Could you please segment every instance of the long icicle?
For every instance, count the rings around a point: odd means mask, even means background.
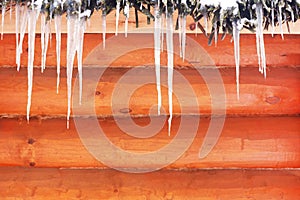
[[[67,89],[68,102],[67,121],[67,129],[69,129],[69,122],[71,111],[71,104],[72,84],[72,76],[74,61],[76,50],[76,40],[77,40],[76,36],[76,32],[77,28],[76,29],[77,24],[76,21],[78,17],[69,15],[67,19]]]
[[[54,18],[55,25],[56,41],[56,51],[57,67],[57,94],[59,93],[60,77],[60,62],[61,46],[61,16],[59,15],[55,15]]]
[[[167,30],[166,39],[167,43],[168,61],[168,88],[169,106],[169,114],[170,116],[168,120],[168,134],[170,137],[172,121],[173,111],[173,104],[172,100],[173,86],[173,46],[173,15],[171,14],[167,14]]]
[[[41,65],[41,71],[43,74],[44,69],[44,65],[43,67],[44,61],[44,57],[45,41],[45,32],[46,22],[46,18],[45,14],[42,14],[41,17],[41,48],[42,52]]]
[[[22,47],[25,33],[26,29],[26,27],[28,19],[27,15],[28,9],[27,11],[27,6],[22,6],[22,12],[21,10],[22,15],[20,17],[21,21],[20,34],[20,40],[18,44],[17,55],[17,71],[21,70],[20,69],[20,57],[22,53]]]
[[[3,40],[4,25],[5,14],[6,8],[5,4],[3,5],[2,6],[2,13],[0,14],[2,14],[1,29],[1,40]]]
[[[280,4],[279,6],[278,10],[279,8],[278,20],[280,31],[282,39],[284,40],[283,30],[282,23],[282,7]]]
[[[77,33],[77,43],[76,47],[77,51],[77,61],[78,65],[79,83],[79,103],[81,106],[82,98],[82,60],[83,48],[84,34],[86,26],[86,19],[84,18],[80,18],[79,20],[78,18]]]
[[[20,5],[17,3],[15,7],[15,27],[16,43],[16,65],[18,62],[18,51],[19,47],[18,49],[19,37],[19,31],[20,15]]]
[[[35,39],[35,35],[36,23],[39,13],[39,11],[34,9],[35,10],[30,10],[28,14],[28,57],[28,69],[27,67],[28,73],[28,92],[27,111],[27,121],[29,121],[29,117],[31,104],[32,86],[33,82],[33,71],[34,57]]]
[[[116,22],[115,27],[116,25],[115,30],[115,34],[117,37],[118,33],[118,28],[119,22],[120,8],[120,1],[122,0],[117,0],[116,11]]]
[[[154,39],[154,46],[155,44],[154,50],[155,62],[156,80],[156,84],[158,96],[158,115],[160,115],[161,106],[162,102],[161,95],[161,90],[160,71],[160,51],[161,53],[160,47],[161,43],[160,39],[161,25],[161,16],[159,13],[159,5],[158,3],[155,7],[155,13]]]
[[[239,77],[240,59],[240,30],[239,32],[237,21],[233,21],[233,31],[234,49],[235,62],[236,68],[236,88],[237,98],[239,101],[240,97],[240,92],[239,81]]]
[[[271,1],[271,19],[272,33],[272,38],[274,36],[275,26],[274,17],[275,19],[274,12],[274,1]]]
[[[264,46],[263,27],[263,7],[261,3],[257,3],[256,6],[257,25],[256,35],[256,39],[257,51],[259,63],[259,70],[264,76],[266,79],[266,65],[265,50]]]

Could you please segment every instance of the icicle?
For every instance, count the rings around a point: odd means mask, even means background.
[[[256,39],[257,51],[259,66],[259,70],[264,76],[266,79],[266,65],[265,50],[264,46],[263,29],[263,8],[261,3],[257,3],[256,6],[257,25],[256,35]]]
[[[15,7],[15,26],[16,42],[16,65],[18,62],[18,52],[19,46],[18,48],[19,38],[19,31],[20,15],[20,5],[17,3]]]
[[[57,95],[59,92],[60,76],[60,60],[61,44],[61,16],[59,15],[55,15],[54,20],[55,24],[56,40],[56,50],[57,66]]]
[[[271,1],[271,19],[272,33],[272,38],[274,36],[275,26],[274,17],[275,19],[274,12],[274,1]]]
[[[161,33],[161,52],[163,52],[164,44],[164,28],[163,30],[164,24],[164,18],[165,18],[162,13],[161,18],[161,23],[160,27]]]
[[[178,13],[178,25],[179,31],[178,29],[179,43],[179,53],[181,59],[182,57],[182,20],[181,15],[180,17]]]
[[[82,19],[78,19],[77,34],[77,43],[76,47],[77,51],[77,61],[78,65],[79,83],[79,103],[81,106],[82,94],[82,58],[83,48],[84,34],[86,26],[86,22],[85,18],[80,18]]]
[[[207,37],[208,27],[208,20],[207,13],[205,13],[203,17],[204,17],[205,30],[205,34]]]
[[[27,111],[27,121],[29,121],[29,116],[31,104],[32,87],[33,79],[33,69],[34,57],[35,39],[35,35],[36,23],[39,13],[39,11],[35,10],[30,10],[28,14],[28,57],[28,69],[27,67],[28,73],[28,92]]]
[[[4,25],[4,21],[5,17],[6,6],[4,5],[2,5],[2,14],[1,29],[1,40],[3,40]]]
[[[23,42],[26,29],[27,21],[28,21],[27,14],[28,10],[27,12],[27,6],[22,6],[22,11],[21,9],[22,15],[20,17],[21,22],[20,33],[20,40],[18,44],[17,55],[17,71],[19,71],[20,67],[20,56],[22,53],[22,46]]]
[[[117,0],[116,11],[116,27],[115,34],[117,37],[118,33],[118,28],[119,20],[120,6],[120,0]]]
[[[240,29],[239,31],[237,23],[235,20],[233,23],[233,31],[234,49],[235,60],[236,70],[236,86],[237,98],[239,101],[240,96],[239,87],[239,75],[240,53]]]
[[[167,14],[167,32],[166,37],[167,43],[168,61],[168,88],[169,106],[169,112],[170,116],[168,120],[168,132],[169,136],[170,136],[172,120],[173,112],[172,110],[173,106],[172,98],[173,84],[173,43],[173,16],[169,14]]]
[[[74,61],[76,50],[76,40],[77,42],[76,33],[77,29],[76,27],[77,25],[76,20],[79,19],[75,16],[68,16],[67,21],[67,84],[68,102],[67,121],[67,129],[69,129],[69,121],[71,110],[71,102],[72,82],[72,76]]]
[[[160,115],[161,105],[161,91],[160,72],[160,47],[161,43],[160,39],[161,23],[161,17],[159,14],[159,8],[157,4],[155,7],[155,13],[154,39],[154,50],[155,62],[156,80],[156,84],[158,96],[158,115]]]
[[[127,37],[128,30],[128,26],[129,14],[129,3],[130,2],[126,1],[126,4],[124,8],[125,20],[125,37]]]
[[[181,23],[182,21],[181,28],[181,35],[182,33],[181,40],[182,56],[183,62],[185,58],[185,54],[186,40],[186,17],[185,15],[183,16],[182,17]]]
[[[195,24],[195,36],[199,35],[198,34],[198,20]]]
[[[46,18],[45,14],[42,14],[41,17],[41,47],[42,51],[41,66],[41,72],[43,73],[44,69],[44,65],[43,67],[44,61],[44,57],[45,41],[45,32],[46,22]]]
[[[106,35],[106,15],[104,14],[102,14],[102,30],[103,34],[102,32],[103,42],[103,49],[105,49]]]
[[[278,19],[279,26],[282,39],[283,41],[284,39],[283,31],[282,22],[282,8],[283,7],[279,6],[279,10]]]
[[[218,35],[217,26],[217,22],[216,22],[213,24],[214,28],[214,34],[215,48],[217,45]]]

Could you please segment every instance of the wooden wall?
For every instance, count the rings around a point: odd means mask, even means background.
[[[200,125],[193,143],[179,159],[159,171],[143,174],[128,174],[111,169],[93,157],[83,145],[72,120],[70,129],[66,129],[67,96],[66,79],[66,34],[62,38],[62,68],[60,92],[56,95],[56,68],[55,39],[54,34],[47,55],[47,67],[44,73],[40,73],[40,37],[36,38],[36,47],[31,116],[30,123],[26,122],[27,84],[27,37],[24,42],[20,73],[16,71],[15,60],[15,35],[6,34],[0,44],[0,133],[0,195],[2,199],[68,199],[290,199],[299,199],[300,193],[300,122],[299,118],[300,88],[300,35],[286,35],[283,41],[278,34],[273,38],[269,35],[265,35],[265,42],[267,62],[267,79],[258,72],[255,39],[255,35],[247,34],[241,36],[241,56],[240,101],[236,97],[235,70],[233,47],[230,36],[219,42],[217,47],[207,45],[207,39],[202,35],[188,34],[188,40],[196,42],[211,59],[194,63],[189,60],[183,61],[175,55],[175,69],[187,79],[194,91],[202,91],[197,94],[198,106],[188,104],[188,113],[182,113],[179,103],[175,96],[173,108],[175,115],[171,134],[169,138],[167,124],[153,137],[143,140],[126,135],[118,127],[112,116],[112,107],[111,100],[113,92],[120,78],[131,69],[139,67],[142,80],[153,75],[153,49],[145,48],[129,52],[114,59],[93,92],[83,97],[83,103],[90,98],[94,99],[95,113],[101,126],[111,141],[116,145],[126,150],[150,152],[169,143],[174,137],[183,117],[187,117],[192,127],[196,112],[201,111]],[[211,95],[205,82],[196,70],[212,70],[212,64],[216,66],[222,77],[226,94],[226,120],[219,140],[213,150],[204,159],[199,159],[198,154],[210,122],[211,106]],[[131,97],[128,107],[131,116],[137,124],[143,126],[149,123],[149,108],[156,103],[157,96],[154,83],[139,88]],[[109,51],[102,50],[102,34],[90,33],[85,35],[84,58],[84,75],[104,66],[94,66],[103,59],[113,59]],[[153,36],[149,34],[130,35],[128,41],[143,40],[150,45],[153,41]],[[168,110],[167,90],[164,86],[162,93],[164,110]],[[125,45],[135,47],[135,43],[123,41],[119,47]],[[166,65],[166,52],[161,55],[162,63]],[[118,117],[129,117],[117,109]],[[107,43],[107,47],[114,36],[109,33]],[[119,168],[135,168],[129,163]],[[84,87],[88,86],[88,78],[84,76]],[[91,114],[84,108],[81,114],[86,115]],[[165,68],[161,78],[166,81]],[[184,84],[178,83],[178,88],[184,88]],[[76,81],[77,69],[72,80]]]

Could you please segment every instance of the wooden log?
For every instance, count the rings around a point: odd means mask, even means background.
[[[235,77],[235,69],[227,68],[218,70],[206,68],[207,69],[199,69],[203,76],[200,75],[196,69],[184,69],[176,70],[174,77],[174,81],[173,110],[175,115],[186,114],[191,114],[212,115],[212,105],[216,107],[216,111],[222,111],[222,106],[226,106],[226,114],[243,116],[254,115],[298,115],[300,112],[300,97],[299,88],[300,82],[299,78],[300,74],[299,68],[290,68],[271,68],[266,80],[255,68],[245,68],[241,70],[240,85],[240,100],[237,99]],[[156,115],[155,108],[151,110],[151,106],[156,106],[157,102],[157,95],[155,81],[155,72],[153,68],[143,67],[132,71],[129,69],[119,69],[108,68],[98,80],[99,69],[95,68],[88,69],[84,69],[83,96],[81,107],[78,102],[78,96],[74,95],[74,100],[73,109],[79,110],[75,115],[96,115],[101,117],[111,115],[124,115],[122,110],[127,109],[132,116]],[[38,69],[34,69],[34,74],[31,116],[35,116],[39,115],[46,116],[66,116],[67,111],[66,78],[65,72],[62,71],[60,93],[56,94],[56,69],[48,69],[42,75]],[[27,93],[27,73],[24,69],[19,72],[11,68],[2,68],[0,76],[0,115],[26,115]],[[167,76],[166,69],[163,69],[161,77],[163,86],[162,91],[163,106],[166,114],[168,110]],[[223,87],[222,80],[224,85],[226,99],[222,102],[222,90],[216,91],[217,86]],[[220,72],[222,79],[218,85],[218,78],[214,76],[216,72]],[[74,94],[78,94],[78,81],[74,86]],[[203,77],[211,81],[212,83],[206,84]],[[121,78],[127,78],[126,82],[119,82]],[[217,98],[217,101],[212,102],[212,97]],[[120,99],[121,92],[125,97]],[[183,82],[182,76],[188,82]],[[138,83],[145,80],[147,83]],[[136,90],[130,91],[133,86]],[[210,91],[207,87],[211,87]]]
[[[130,200],[143,199],[162,199],[171,200],[187,199],[208,200],[220,199],[224,200],[239,199],[272,199],[297,200],[300,194],[300,186],[299,171],[287,170],[276,170],[272,171],[256,170],[208,170],[188,172],[184,171],[160,171],[152,173],[142,174],[128,174],[119,172],[112,170],[77,170],[55,169],[37,169],[15,168],[0,168],[0,194],[2,199],[62,199],[126,199]]]
[[[118,49],[125,47],[133,51],[124,54],[120,54],[113,61],[110,66],[120,67],[129,66],[139,66],[145,63],[149,65],[149,63],[154,63],[154,57],[153,46],[154,48],[153,34],[129,34],[127,39],[121,35],[117,36],[113,34],[107,34],[107,41],[106,50],[102,50],[102,38],[100,34],[85,34],[83,56],[85,65],[92,63],[96,66],[98,61],[104,58],[109,60],[112,52],[118,54]],[[175,67],[190,67],[191,63],[195,66],[208,66],[212,65],[232,67],[235,66],[233,44],[230,37],[226,37],[225,40],[219,42],[217,47],[207,45],[207,38],[202,35],[195,36],[194,34],[188,34],[186,50],[187,58],[195,56],[198,58],[196,62],[192,59],[186,60],[184,63],[178,55],[178,34],[174,36],[175,48],[177,48],[175,52],[176,55],[174,63]],[[284,41],[277,34],[274,38],[269,35],[265,35],[265,42],[267,66],[273,67],[294,66],[300,66],[300,35],[286,35]],[[251,34],[241,35],[241,53],[240,66],[257,67],[258,65],[256,49],[255,35]],[[2,56],[0,58],[0,66],[15,67],[15,57],[16,53],[15,34],[8,34],[0,42],[0,52]],[[56,66],[55,39],[55,35],[53,35],[48,51],[46,65],[50,67]],[[35,52],[35,66],[40,67],[41,63],[41,47],[39,35],[37,34]],[[66,67],[66,34],[62,34],[61,59],[61,65]],[[23,53],[21,56],[21,66],[27,66],[27,36],[25,36],[23,47]],[[167,56],[165,51],[162,55],[162,65],[166,65],[167,61]],[[101,54],[96,57],[88,58],[88,55],[99,50]],[[194,55],[195,51],[195,44],[200,50],[201,55]],[[149,48],[143,49],[146,45]],[[117,41],[117,44],[112,41]]]
[[[225,124],[220,137],[217,143],[211,152],[203,159],[199,159],[199,150],[209,127],[210,119],[206,118],[201,118],[197,133],[190,147],[188,147],[188,143],[184,143],[188,149],[182,152],[182,156],[177,160],[166,167],[170,169],[231,168],[300,168],[300,136],[299,132],[300,128],[300,118],[296,117],[267,117],[253,118],[226,118]],[[66,129],[66,119],[32,119],[28,125],[25,118],[14,119],[6,119],[2,118],[0,121],[0,166],[7,166],[57,167],[70,168],[68,167],[100,168],[107,167],[90,154],[83,144],[80,138],[87,138],[86,133],[75,128],[73,121],[71,121],[69,130]],[[117,125],[114,119],[99,119],[99,124],[109,140],[116,146],[127,151],[136,152],[143,152],[147,153],[154,152],[172,142],[178,132],[179,126],[196,127],[197,116],[186,117],[188,123],[180,122],[181,118],[175,117],[170,137],[168,131],[167,122],[163,119],[157,119],[163,121],[164,126],[156,131],[153,130],[154,136],[145,139],[137,138],[142,132],[137,133],[136,138],[129,135],[130,131],[126,132],[120,129],[129,121],[125,118],[119,118],[117,122],[124,124],[121,126]],[[126,169],[135,168],[135,164],[129,160],[124,163],[124,157],[119,157],[121,165],[116,167]],[[180,138],[176,138],[176,141],[184,141],[192,137],[191,129],[187,130],[185,128]],[[150,123],[150,118],[137,118],[133,120],[139,126],[144,126]],[[157,156],[157,159],[152,160],[145,168],[150,168],[156,166],[161,162],[162,157]],[[99,129],[91,124],[91,118],[86,118],[81,124],[91,128],[90,130],[97,130]],[[116,159],[113,149],[103,149],[106,156],[111,159]],[[177,155],[179,149],[175,147],[170,150],[168,155]],[[91,136],[93,141],[97,141],[100,138],[96,134]],[[91,152],[98,149],[96,144],[96,148],[89,146]]]

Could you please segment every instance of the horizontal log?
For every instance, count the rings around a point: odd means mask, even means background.
[[[128,23],[128,33],[146,33],[153,32],[154,23],[151,19],[150,26],[147,22],[147,17],[139,12],[138,11],[139,19],[139,27],[136,29],[135,12],[133,8],[130,11]],[[88,33],[102,33],[103,31],[101,24],[102,24],[102,11],[95,11],[92,16],[87,22],[86,31]],[[3,28],[4,33],[15,33],[15,13],[13,9],[11,19],[7,12],[4,18],[4,30]],[[106,33],[115,33],[116,29],[115,11],[113,11],[108,15],[106,17]],[[125,29],[125,16],[121,13],[119,20],[118,33],[121,33],[121,35],[124,35]],[[296,34],[300,34],[300,24],[299,19],[296,23],[292,23],[289,27],[291,33]],[[193,18],[188,14],[186,25],[187,23],[186,32],[189,33],[196,33],[195,29],[191,30],[190,25],[195,23],[194,22]],[[66,15],[62,15],[61,30],[65,34],[67,31],[67,26]],[[41,23],[39,18],[36,25],[36,32],[40,33],[41,29],[40,25]],[[286,24],[283,24],[282,28],[283,34],[288,34],[289,32]],[[174,30],[177,18],[177,11],[173,14],[173,18]],[[274,32],[276,34],[280,34],[280,30],[279,26],[276,26]],[[212,23],[210,21],[208,24],[208,32],[210,32],[212,27]],[[51,30],[55,31],[54,23],[52,20],[51,26]],[[248,30],[243,28],[242,33],[252,33]],[[199,22],[204,26],[204,22],[203,17]],[[265,33],[271,34],[271,30],[264,30]],[[198,33],[202,32],[198,27]],[[179,31],[173,30],[177,33]]]
[[[99,119],[98,123],[109,140],[117,147],[135,153],[141,152],[148,153],[154,152],[174,141],[185,142],[178,143],[166,152],[155,154],[154,159],[148,160],[142,158],[141,162],[145,163],[144,169],[150,169],[161,164],[165,159],[178,154],[180,158],[166,167],[170,169],[231,168],[300,168],[300,162],[300,117],[271,117],[249,118],[226,118],[219,140],[210,153],[204,158],[199,158],[199,151],[210,125],[210,119],[201,117],[199,127],[197,123],[198,117],[194,116],[184,116],[185,121],[180,121],[184,118],[175,117],[169,137],[167,123],[163,117],[154,119],[154,123],[158,124],[162,121],[163,128],[159,129],[152,128],[136,133],[134,137],[129,135],[132,131],[124,130],[125,125],[129,123],[127,118],[120,118],[116,120],[123,125],[117,125],[114,119]],[[84,146],[82,142],[86,142],[90,137],[93,143],[99,141],[98,132],[94,135],[86,136],[98,129],[90,118],[85,119],[78,124],[90,128],[88,134],[77,127],[76,129],[73,121],[70,122],[70,130],[65,129],[65,119],[32,119],[29,124],[22,118],[4,119],[3,117],[0,121],[0,166],[60,167],[67,168],[72,167],[95,168],[112,167],[126,169],[135,169],[136,165],[135,161],[128,159],[120,154],[115,155],[115,150],[110,148],[100,150],[105,154],[105,158],[98,154],[95,158],[90,153],[100,152],[97,144],[93,146]],[[144,127],[150,123],[150,118],[134,118],[136,125],[134,130],[140,130],[138,126]],[[119,162],[119,167],[107,162],[104,158]],[[141,139],[144,133],[154,133],[152,137]],[[179,125],[184,127],[179,138],[175,137],[179,132]],[[192,131],[196,125],[197,132],[194,140]],[[186,152],[179,150],[182,144],[187,148]],[[191,146],[186,141],[193,139]]]
[[[235,69],[227,68],[218,70],[209,68],[199,69],[201,76],[196,69],[184,69],[176,70],[174,74],[173,105],[173,111],[175,115],[186,114],[194,114],[209,115],[213,113],[219,113],[226,107],[226,114],[243,116],[252,115],[299,115],[300,96],[299,89],[300,82],[299,78],[300,74],[299,68],[286,68],[271,68],[266,80],[255,68],[245,68],[241,69],[240,86],[240,100],[237,99],[235,77]],[[111,115],[124,115],[124,110],[134,116],[147,115],[156,115],[157,95],[155,81],[155,70],[149,67],[119,69],[108,68],[101,76],[98,68],[85,68],[83,74],[83,93],[82,106],[78,102],[78,82],[74,83],[74,98],[73,111],[76,110],[75,115],[96,115],[101,117]],[[56,95],[56,69],[48,69],[43,74],[35,68],[34,73],[31,116],[66,116],[67,110],[66,78],[65,71],[62,71],[60,93]],[[27,100],[27,73],[24,69],[19,72],[11,68],[2,68],[0,76],[0,115],[25,115]],[[162,88],[162,103],[164,112],[168,113],[167,71],[163,69],[161,74]],[[226,97],[222,96],[222,89],[223,85]],[[222,76],[219,80],[218,73]],[[76,73],[74,71],[74,82]]]
[[[107,34],[106,48],[104,51],[102,47],[102,36],[99,34],[85,34],[83,56],[84,64],[89,65],[101,65],[103,59],[111,61],[110,66],[137,66],[154,63],[154,55],[153,46],[154,48],[153,34],[129,34],[127,39],[123,35],[115,36],[112,34]],[[207,45],[207,38],[202,35],[195,36],[194,34],[187,34],[186,53],[186,59],[184,63],[179,56],[178,34],[174,34],[175,58],[174,63],[175,67],[206,66],[226,66],[231,67],[235,66],[233,44],[230,37],[226,37],[223,41],[219,41],[217,47]],[[273,67],[292,66],[300,66],[300,35],[286,35],[284,40],[277,34],[274,38],[270,35],[265,35],[266,60],[267,66]],[[257,67],[258,63],[256,49],[256,37],[252,34],[241,35],[241,49],[240,66],[246,66]],[[16,67],[15,58],[16,53],[15,34],[8,34],[0,42],[0,52],[2,56],[0,58],[0,66]],[[56,65],[55,35],[53,35],[48,51],[46,65],[52,67]],[[39,67],[41,64],[41,52],[40,35],[37,35],[35,49],[35,66]],[[67,37],[65,33],[62,35],[61,58],[61,65],[66,67],[66,41]],[[27,66],[27,36],[25,36],[23,47],[23,53],[21,56],[21,66]],[[167,60],[166,50],[161,56],[161,64],[166,66]],[[124,48],[129,51],[125,53],[119,50]]]
[[[224,200],[239,199],[272,199],[297,200],[300,194],[300,186],[299,171],[285,170],[275,171],[245,170],[209,170],[189,172],[179,171],[159,171],[154,173],[140,174],[128,174],[119,172],[112,170],[73,170],[51,169],[39,169],[9,168],[0,168],[1,177],[0,180],[0,194],[2,199],[71,199],[128,199],[132,200],[141,199],[164,199],[171,200],[186,199],[209,200],[220,199]]]

